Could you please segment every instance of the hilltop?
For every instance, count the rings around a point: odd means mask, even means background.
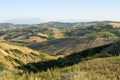
[[[44,28],[42,27],[55,28],[63,29],[68,28],[66,29],[71,28],[69,29],[78,28],[86,28],[90,26],[94,26],[99,24],[103,24],[110,25],[114,28],[120,28],[120,22],[112,21],[95,21],[93,22],[75,22],[71,23],[59,22],[49,22],[37,24],[28,24],[30,25],[26,24],[19,24],[5,23],[0,23],[0,28],[1,30],[0,31],[9,30],[17,29],[17,28],[32,27],[33,26],[37,27],[41,27]]]

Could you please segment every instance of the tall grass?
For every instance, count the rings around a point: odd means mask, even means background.
[[[21,74],[17,74],[9,72],[10,71],[2,72],[0,74],[0,80],[120,80],[120,56],[116,57],[102,58],[97,58],[92,60],[84,61],[81,62],[72,66],[61,68],[57,68],[47,69],[47,71],[44,71],[36,73],[26,73],[26,72]]]

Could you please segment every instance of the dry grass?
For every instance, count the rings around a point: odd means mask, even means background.
[[[16,68],[14,67],[18,66],[28,63],[32,62],[36,62],[50,59],[57,59],[55,57],[44,54],[42,52],[38,52],[34,50],[30,49],[26,47],[17,46],[15,45],[7,44],[3,42],[0,42],[0,62],[4,64],[6,65],[4,66],[8,69],[17,71],[16,70]]]
[[[93,59],[93,60],[84,61],[80,63],[70,67],[66,67],[61,69],[57,68],[52,69],[48,69],[48,70],[44,72],[34,73],[25,73],[21,75],[12,74],[7,72],[6,71],[6,75],[0,77],[0,80],[9,80],[7,79],[12,80],[120,80],[120,56],[116,57],[104,58],[102,58]]]
[[[120,28],[120,23],[111,23],[109,24],[113,26],[113,28]]]

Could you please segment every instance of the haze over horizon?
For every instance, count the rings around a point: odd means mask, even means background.
[[[120,15],[119,17],[120,11],[119,12],[120,6],[120,1],[116,0],[81,0],[58,0],[60,1],[52,0],[32,0],[8,0],[1,0],[0,3],[0,12],[1,10],[0,17],[0,22],[6,22],[24,24],[22,23],[30,24],[46,22],[51,21],[69,22],[78,22],[95,21],[103,21],[107,20],[112,21],[120,21]]]

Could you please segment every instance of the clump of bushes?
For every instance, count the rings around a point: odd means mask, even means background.
[[[3,71],[5,69],[5,65],[1,62],[0,63],[0,71]]]
[[[13,58],[9,56],[5,56],[5,59],[9,61],[13,61],[18,64],[22,65],[25,64],[21,61],[15,58]]]
[[[24,53],[17,49],[10,49],[10,51],[14,52],[12,53],[22,54]]]
[[[111,37],[115,38],[117,36],[109,32],[91,32],[93,33],[89,33],[84,36],[95,38],[99,37],[102,38],[111,38]]]

